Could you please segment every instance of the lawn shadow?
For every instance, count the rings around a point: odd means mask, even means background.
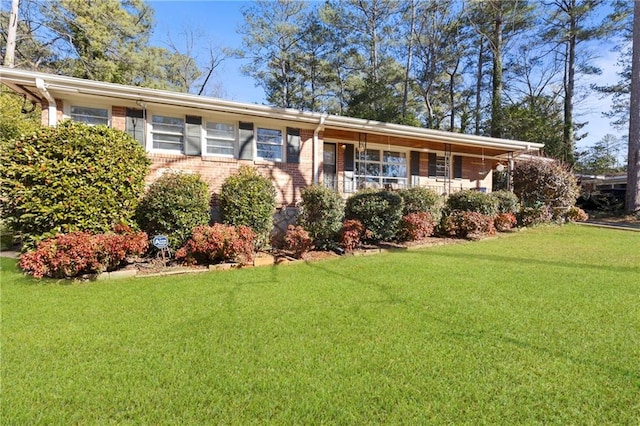
[[[640,265],[634,266],[594,265],[595,264],[566,261],[543,260],[539,259],[513,257],[504,255],[467,253],[453,253],[451,252],[426,250],[421,252],[415,251],[409,252],[405,255],[437,257],[444,257],[465,260],[474,260],[489,261],[501,263],[513,263],[525,266],[532,265],[547,266],[567,268],[589,269],[599,271],[605,271],[621,273],[632,272],[636,272],[640,273]]]

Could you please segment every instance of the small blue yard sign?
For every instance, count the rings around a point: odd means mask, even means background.
[[[163,250],[161,249],[165,249],[168,247],[169,243],[168,237],[164,235],[155,235],[152,240],[152,244],[157,248]]]

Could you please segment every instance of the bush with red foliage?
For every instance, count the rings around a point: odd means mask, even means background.
[[[506,232],[510,230],[517,225],[517,221],[516,216],[512,213],[501,213],[496,216],[494,220],[494,225],[497,231],[502,232]]]
[[[341,231],[341,236],[340,245],[345,251],[349,252],[355,250],[360,244],[361,240],[365,233],[365,229],[363,225],[359,220],[353,219],[349,219],[344,222]]]
[[[110,271],[118,269],[127,257],[139,255],[145,253],[148,247],[148,237],[146,233],[142,232],[135,232],[127,225],[122,224],[114,226],[114,233],[98,234],[93,237],[97,240],[98,248],[98,261],[105,267],[106,271]]]
[[[406,241],[416,241],[430,236],[433,234],[436,224],[431,214],[427,212],[417,212],[404,215],[401,221],[399,236],[400,239]]]
[[[571,206],[563,215],[564,219],[568,222],[583,222],[589,220],[589,215],[582,209],[575,206]]]
[[[310,251],[313,247],[313,241],[308,232],[303,227],[299,226],[289,225],[285,237],[285,249],[292,251],[295,258],[300,259],[304,253]]]
[[[187,264],[211,264],[225,262],[234,262],[247,263],[253,261],[254,249],[254,243],[257,235],[247,226],[240,226],[226,225],[217,223],[212,226],[199,226],[193,229],[192,236],[176,253],[175,258]]]
[[[477,240],[486,235],[491,235],[495,234],[494,220],[492,216],[488,216],[477,212],[454,210],[447,216],[443,217],[441,224],[441,228],[443,233],[448,236],[473,240]]]
[[[23,254],[20,258],[20,268],[37,278],[47,277],[54,278],[70,278],[85,274],[98,273],[113,270],[119,267],[126,258],[130,256],[140,255],[146,251],[148,244],[147,236],[144,232],[134,233],[129,227],[116,229],[119,233],[94,234],[79,231],[67,234],[60,234],[55,237],[47,239],[39,243],[36,249]]]

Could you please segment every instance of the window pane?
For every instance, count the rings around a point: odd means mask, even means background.
[[[153,116],[153,122],[152,120],[153,128],[153,132],[167,132],[178,133],[182,134],[184,127],[184,120],[179,118],[173,117]]]
[[[385,162],[406,164],[406,153],[393,152],[389,151],[384,151],[383,160]]]
[[[213,140],[207,139],[207,154],[214,154],[228,156],[234,156],[234,141],[225,141]]]
[[[258,128],[257,131],[257,139],[258,143],[264,143],[282,145],[282,131],[274,129]]]
[[[182,151],[184,138],[183,139],[184,122],[183,118],[159,116],[153,115],[152,119],[153,147],[157,149],[165,149]]]
[[[81,122],[93,125],[108,125],[108,109],[77,106],[71,106],[71,119],[74,121]]]
[[[274,160],[282,160],[282,146],[283,144],[282,131],[275,129],[257,128],[257,156],[260,158]]]
[[[379,176],[380,174],[380,164],[378,163],[368,163],[366,166],[366,174],[370,176]]]
[[[380,161],[380,151],[376,150],[372,150],[370,149],[363,152],[360,152],[356,154],[356,160],[361,161]]]
[[[235,126],[232,124],[213,122],[207,122],[206,127],[207,134],[207,138],[216,139],[220,139],[235,140]]]
[[[407,169],[405,165],[385,164],[383,167],[383,176],[390,177],[406,177],[407,173]]]
[[[258,144],[257,149],[257,156],[264,159],[279,160],[282,158],[282,148],[281,146],[266,144]]]
[[[325,165],[335,165],[336,163],[335,147],[329,147],[330,149],[329,148],[325,146],[323,154],[323,160]]]
[[[210,122],[206,122],[206,145],[207,143],[206,152],[209,154],[233,157],[234,153],[234,147],[236,136],[235,125],[230,123]]]

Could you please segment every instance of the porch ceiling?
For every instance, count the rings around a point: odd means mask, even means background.
[[[415,138],[391,136],[370,133],[366,134],[368,144],[374,144],[398,146],[418,151],[427,152],[432,151],[445,152],[445,143],[424,138]],[[496,157],[513,152],[514,150],[474,146],[461,143],[452,143],[450,148],[452,152],[477,156]],[[335,141],[358,143],[361,133],[353,131],[325,128],[323,135],[324,140],[328,142]]]

